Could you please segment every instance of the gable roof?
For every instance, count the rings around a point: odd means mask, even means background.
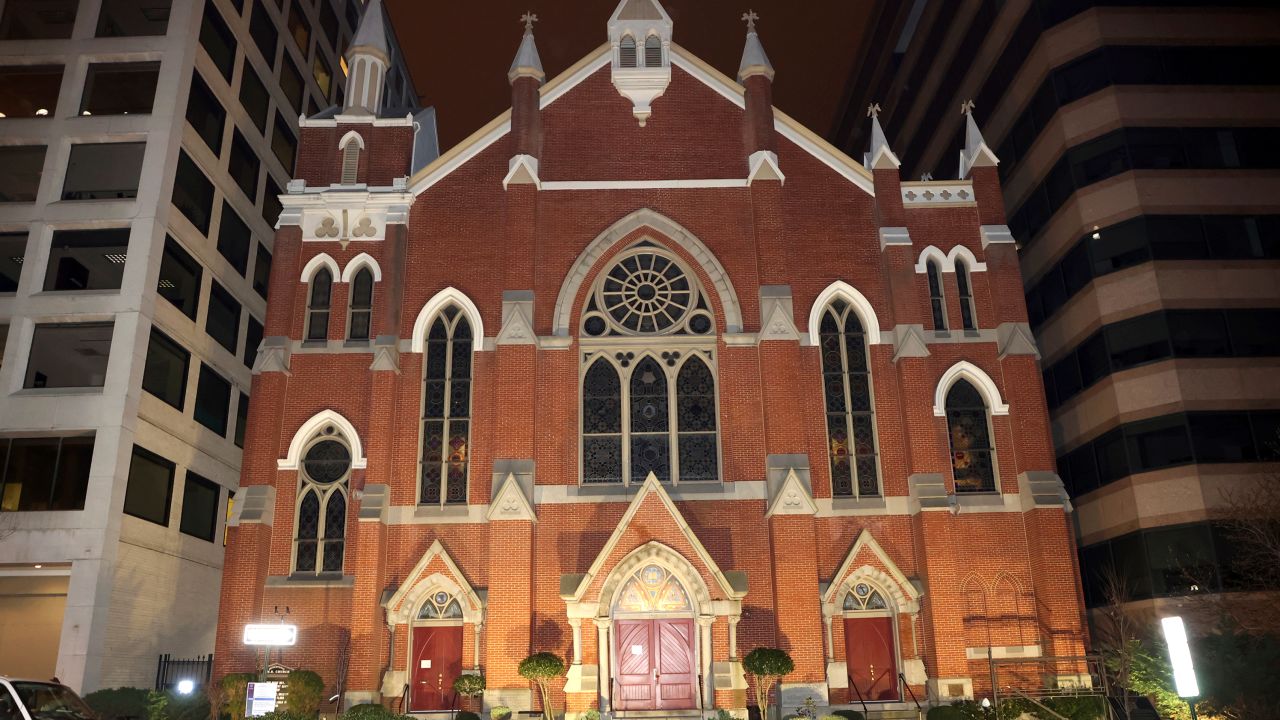
[[[774,130],[788,140],[868,194],[874,196],[873,174],[858,162],[774,106]],[[511,131],[511,109],[507,110],[413,175],[407,183],[415,196],[429,188]],[[670,46],[671,64],[696,79],[745,111],[745,88],[673,41]],[[607,41],[540,88],[540,108],[545,108],[570,91],[594,73],[611,63],[611,45]]]

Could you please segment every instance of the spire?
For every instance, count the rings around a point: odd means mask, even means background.
[[[965,117],[966,126],[965,137],[965,148],[960,152],[959,179],[967,178],[972,169],[976,167],[995,167],[1000,161],[986,143],[972,115],[974,104],[971,99],[962,104],[961,110]]]
[[[864,156],[864,165],[868,170],[883,169],[896,169],[900,167],[900,161],[890,148],[886,137],[877,116],[881,110],[879,103],[874,103],[868,106],[867,115],[872,119],[872,125],[870,149]]]
[[[748,12],[743,14],[741,19],[747,23],[747,34],[738,74],[738,82],[745,82],[746,78],[757,75],[763,75],[772,82],[775,72],[760,41],[755,28],[755,21],[759,19],[759,15],[752,10],[748,10]]]
[[[527,11],[520,19],[525,28],[522,40],[508,73],[509,82],[513,82],[520,77],[532,77],[540,83],[544,81],[545,75],[533,35],[533,23],[538,21],[537,15]]]
[[[348,80],[344,105],[344,114],[377,114],[381,106],[386,76],[391,62],[387,31],[386,20],[381,0],[369,0],[365,7],[359,26],[346,53],[348,69]]]

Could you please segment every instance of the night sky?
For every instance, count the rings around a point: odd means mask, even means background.
[[[447,150],[510,106],[510,91],[506,75],[523,31],[518,18],[528,9],[540,17],[534,31],[548,81],[607,40],[606,25],[617,0],[471,0],[467,2],[440,2],[429,0],[384,0],[423,104],[435,106],[438,116],[440,149]],[[873,0],[668,0],[662,4],[674,21],[674,41],[731,77],[735,78],[746,31],[740,17],[749,7],[759,13],[758,32],[777,73],[774,88],[774,104],[822,136],[826,136],[838,111]]]

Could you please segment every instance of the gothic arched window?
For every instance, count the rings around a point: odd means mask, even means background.
[[[929,259],[926,264],[926,272],[934,330],[942,331],[947,329],[946,315],[942,281],[940,270],[935,260]]]
[[[664,568],[654,563],[641,568],[628,580],[618,594],[614,606],[614,613],[635,613],[639,614],[692,612],[692,605],[687,592],[679,580]]]
[[[970,382],[962,378],[957,380],[947,393],[945,406],[955,487],[957,492],[992,492],[996,490],[994,463],[994,448],[990,426],[988,407],[980,393]]]
[[[964,260],[957,259],[955,266],[956,281],[957,285],[962,321],[962,327],[966,330],[977,330],[976,316],[968,266]]]
[[[370,339],[374,280],[373,274],[368,267],[363,267],[356,273],[350,285],[349,336],[350,340],[366,340]]]
[[[333,280],[333,275],[329,269],[322,267],[311,278],[308,300],[307,326],[305,338],[310,341],[322,341],[327,340],[331,306],[331,295]]]
[[[294,567],[296,573],[342,573],[344,564],[346,515],[347,507],[346,488],[352,464],[351,452],[345,441],[335,428],[328,427],[304,450],[299,475],[299,500],[297,504]]]
[[[467,501],[471,387],[472,331],[466,316],[455,306],[449,305],[435,318],[428,333],[424,358],[424,378],[420,504],[459,504]]]
[[[880,496],[878,477],[874,408],[867,342],[861,321],[851,305],[837,298],[823,313],[820,328],[820,342],[827,423],[829,457],[833,496]]]
[[[420,621],[439,620],[459,620],[463,618],[463,612],[458,599],[445,591],[436,591],[430,595],[420,608],[416,619]]]
[[[696,280],[673,255],[646,241],[620,256],[600,274],[584,308],[581,339],[585,369],[582,382],[582,483],[641,483],[651,471],[662,482],[718,481],[719,477],[717,416],[714,365],[714,319]]]
[[[645,46],[645,67],[650,68],[657,68],[662,66],[662,41],[657,35],[651,35],[646,39]]]
[[[347,185],[357,183],[359,160],[362,147],[362,143],[358,137],[354,136],[348,138],[346,142],[342,147],[341,184]]]
[[[626,68],[633,68],[637,67],[637,52],[636,41],[632,36],[628,35],[621,38],[619,49],[619,67]]]
[[[888,606],[880,592],[867,583],[858,581],[846,594],[841,608],[847,612],[887,610]]]

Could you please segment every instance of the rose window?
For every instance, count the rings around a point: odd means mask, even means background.
[[[603,275],[589,301],[584,315],[583,330],[587,336],[670,334],[708,334],[713,328],[712,317],[695,283],[674,259],[649,246],[642,246],[639,250],[628,253],[620,259]]]

